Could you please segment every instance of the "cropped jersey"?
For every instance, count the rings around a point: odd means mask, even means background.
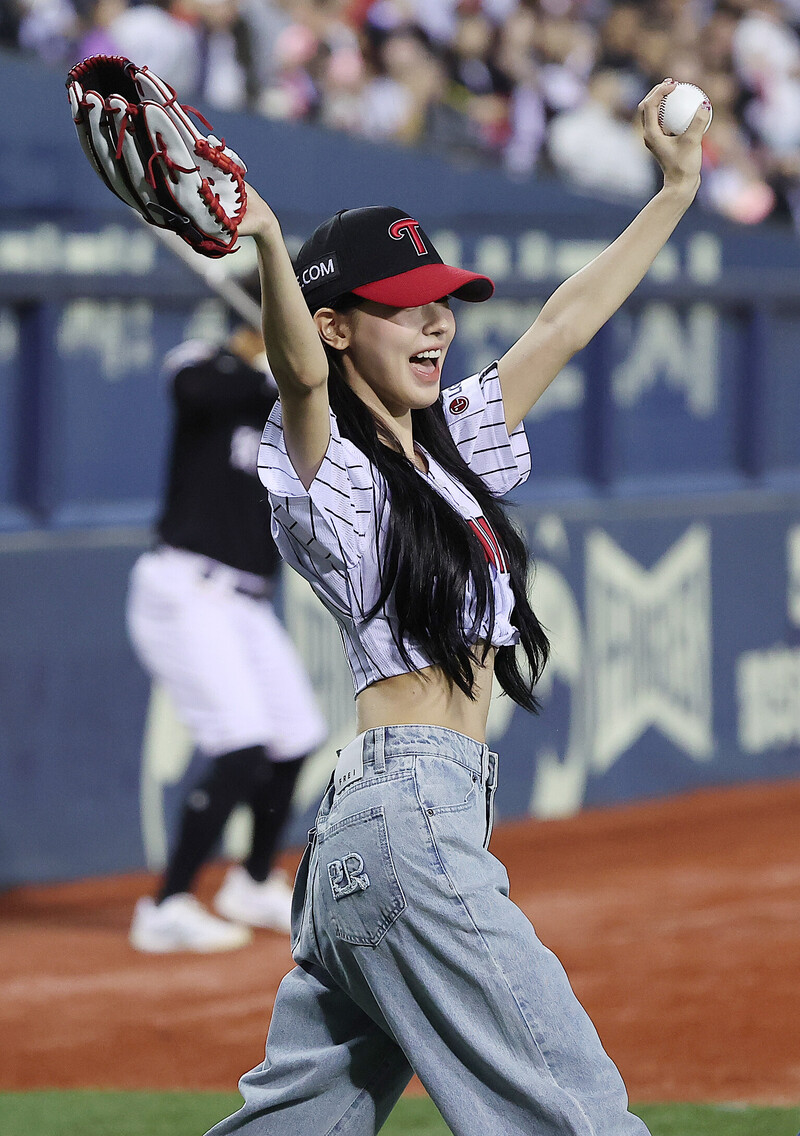
[[[270,494],[273,537],[284,559],[307,580],[338,623],[357,694],[377,680],[409,671],[398,649],[397,619],[391,599],[371,620],[366,618],[381,592],[380,574],[391,506],[384,478],[353,443],[341,437],[335,415],[331,410],[331,439],[320,468],[307,491],[298,477],[287,454],[281,423],[281,407],[277,401],[264,428],[258,461],[259,475]],[[495,495],[503,495],[525,480],[530,472],[530,453],[523,425],[508,435],[496,362],[482,372],[442,391],[441,399],[448,427],[463,459]],[[495,621],[491,642],[494,647],[515,644],[520,636],[509,620],[515,603],[503,551],[474,497],[424,450],[430,483],[470,525],[485,549],[494,593]],[[406,648],[416,670],[431,664],[417,644],[407,641]],[[474,595],[469,587],[465,599],[465,627],[474,623]],[[489,621],[486,615],[476,638],[487,639]]]

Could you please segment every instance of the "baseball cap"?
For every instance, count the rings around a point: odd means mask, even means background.
[[[295,270],[302,292],[312,313],[348,293],[394,307],[415,307],[452,295],[461,300],[479,302],[488,299],[494,291],[494,284],[488,277],[445,264],[419,223],[405,211],[392,206],[372,206],[340,211],[319,226],[305,243],[295,259]]]

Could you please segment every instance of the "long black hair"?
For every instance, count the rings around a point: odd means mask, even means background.
[[[474,699],[475,663],[482,663],[488,654],[495,618],[493,589],[484,549],[469,525],[419,473],[403,452],[401,443],[348,386],[339,351],[325,344],[329,362],[329,398],[342,436],[348,438],[374,465],[385,480],[390,500],[387,546],[380,563],[382,591],[366,618],[373,618],[392,596],[397,619],[397,647],[408,669],[415,669],[404,641],[408,638],[468,696]],[[440,399],[427,408],[411,410],[413,436],[476,500],[505,552],[515,604],[510,621],[518,630],[529,673],[524,674],[514,645],[497,648],[494,672],[503,690],[520,706],[537,713],[539,705],[533,690],[548,659],[549,641],[527,598],[528,551],[505,508],[461,456],[450,433]],[[464,627],[464,601],[470,575],[474,583],[475,606],[472,626]],[[481,624],[487,613],[489,630],[482,653],[475,646]],[[351,310],[359,298],[347,296],[334,303],[337,311]]]

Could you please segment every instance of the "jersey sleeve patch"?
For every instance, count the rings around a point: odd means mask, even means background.
[[[503,495],[525,481],[530,474],[531,460],[528,442],[523,423],[519,424],[510,435],[507,429],[497,362],[494,362],[482,372],[442,391],[442,404],[447,425],[462,457],[493,493]]]

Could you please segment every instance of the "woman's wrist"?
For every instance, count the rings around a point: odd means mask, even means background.
[[[660,194],[673,200],[677,204],[683,204],[686,209],[693,201],[698,191],[700,184],[700,176],[681,176],[679,177],[665,178]]]
[[[282,235],[279,222],[277,218],[273,213],[268,216],[259,217],[258,221],[250,233],[258,246],[267,247],[276,241],[282,240]]]

